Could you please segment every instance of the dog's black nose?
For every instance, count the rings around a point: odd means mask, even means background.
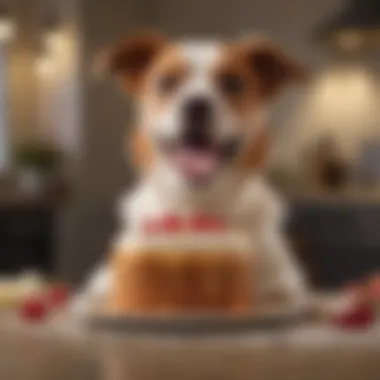
[[[189,100],[184,106],[184,127],[183,136],[186,143],[200,148],[209,144],[210,139],[211,127],[213,112],[212,105],[209,99],[201,97],[196,97]]]
[[[184,113],[185,119],[188,125],[195,128],[200,127],[206,127],[210,124],[212,116],[212,105],[209,99],[202,97],[194,97],[188,101],[185,105]]]

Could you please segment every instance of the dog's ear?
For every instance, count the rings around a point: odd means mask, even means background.
[[[123,83],[127,90],[133,92],[138,91],[150,66],[154,60],[167,44],[166,38],[154,32],[145,32],[131,37],[127,37],[112,48],[99,57],[96,63],[96,71],[110,74],[119,78]]]
[[[271,98],[279,92],[285,85],[293,83],[301,83],[306,81],[307,75],[306,71],[297,61],[287,54],[278,46],[270,40],[262,37],[252,37],[242,42],[241,47],[242,56],[245,62],[253,72],[254,75],[258,78],[260,95],[266,99]]]

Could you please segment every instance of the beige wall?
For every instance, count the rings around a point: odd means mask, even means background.
[[[142,1],[121,1],[116,0],[106,1],[82,0],[79,20],[81,44],[80,76],[82,83],[82,99],[81,142],[78,156],[74,166],[73,196],[63,214],[61,220],[59,267],[63,275],[75,281],[81,279],[101,256],[104,256],[109,241],[115,229],[116,204],[117,198],[131,178],[131,172],[126,162],[123,151],[123,143],[129,113],[127,102],[121,94],[112,84],[99,81],[92,73],[93,62],[96,55],[105,47],[144,24],[145,15]]]
[[[16,25],[16,34],[13,40],[9,42],[7,48],[9,97],[8,95],[9,113],[9,123],[10,131],[13,141],[18,141],[28,138],[34,134],[37,124],[37,99],[36,95],[38,86],[33,64],[38,38],[38,0],[22,1],[24,0],[12,0],[10,3],[10,11]]]
[[[7,73],[7,103],[9,107],[9,130],[13,143],[26,140],[36,136],[49,137],[55,137],[59,142],[63,142],[65,147],[69,148],[74,145],[74,138],[69,139],[69,134],[79,129],[74,118],[78,117],[78,113],[69,101],[76,101],[77,87],[80,82],[77,73],[79,50],[77,45],[78,35],[76,28],[77,23],[75,19],[78,12],[76,8],[78,2],[74,0],[58,0],[54,2],[54,8],[60,16],[60,32],[63,43],[56,55],[54,72],[48,77],[39,75],[36,69],[36,62],[39,54],[38,50],[43,36],[42,22],[46,12],[48,2],[41,0],[10,0],[10,14],[14,21],[16,28],[15,35],[6,47]],[[65,128],[59,128],[60,120],[64,121]]]
[[[68,157],[75,159],[78,155],[81,148],[82,94],[82,80],[80,74],[80,60],[81,56],[80,45],[80,37],[78,26],[79,5],[76,0],[60,0],[62,4],[57,4],[61,20],[56,36],[56,40],[50,50],[50,71],[38,74],[38,105],[37,110],[38,128],[37,132],[47,138],[58,142],[63,149],[68,153]]]

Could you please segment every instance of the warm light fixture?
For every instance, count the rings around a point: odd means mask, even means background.
[[[51,75],[54,71],[55,66],[55,62],[53,58],[53,56],[46,48],[42,48],[36,59],[35,64],[35,68],[39,76],[44,77]]]
[[[328,45],[346,52],[351,52],[368,49],[380,48],[380,0],[346,0],[338,11],[334,13],[331,17],[323,22],[317,29],[315,33],[316,39]]]
[[[340,32],[336,34],[335,40],[336,44],[342,49],[346,51],[354,51],[360,49],[365,42],[365,38],[364,37],[360,32],[361,31],[353,30],[343,30]]]
[[[15,27],[14,23],[9,14],[7,7],[3,4],[0,3],[0,41],[2,42],[6,42],[10,40],[13,36],[15,31]]]
[[[51,15],[45,19],[43,34],[43,39],[46,46],[49,50],[56,50],[60,45],[62,41],[62,35],[60,27],[60,22],[57,16]]]
[[[36,62],[36,69],[39,75],[44,77],[52,74],[54,70],[54,63],[51,57],[46,56],[38,57],[38,58]]]
[[[35,69],[39,76],[44,77],[50,76],[55,71],[57,62],[56,54],[60,47],[62,42],[63,38],[61,31],[59,19],[56,14],[51,12],[43,19],[42,25],[40,47],[35,63]]]

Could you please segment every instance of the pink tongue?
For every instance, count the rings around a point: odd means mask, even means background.
[[[182,149],[175,154],[175,163],[185,175],[194,178],[198,178],[210,176],[216,170],[218,163],[217,157],[213,151],[204,152],[190,149]]]

